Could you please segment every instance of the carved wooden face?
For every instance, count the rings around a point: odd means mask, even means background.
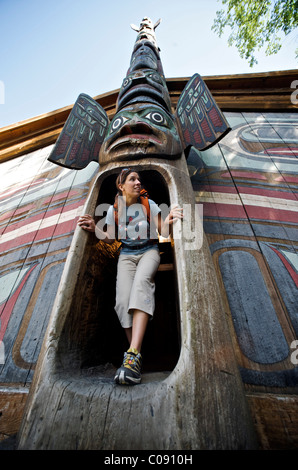
[[[130,64],[129,73],[136,70],[145,69],[150,69],[160,71],[160,59],[158,51],[150,41],[146,40],[141,40],[136,42],[132,56]]]
[[[182,152],[181,142],[174,121],[170,115],[160,107],[152,104],[141,103],[124,108],[116,114],[110,124],[99,154],[99,163],[103,164],[110,161],[131,160],[150,157],[168,158],[172,159],[179,158]]]
[[[138,102],[149,102],[161,105],[171,112],[171,104],[165,78],[159,73],[151,69],[146,69],[142,70],[137,70],[127,75],[123,81],[118,98],[118,108],[119,110],[125,106]]]

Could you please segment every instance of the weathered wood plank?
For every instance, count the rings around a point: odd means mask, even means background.
[[[0,389],[0,443],[11,436],[14,436],[19,430],[26,402],[28,395],[28,390],[24,387],[17,389],[13,387],[8,387]]]
[[[288,197],[291,204],[297,200],[293,192],[288,192],[283,180],[285,176],[283,169],[276,166],[274,161],[266,152],[266,147],[254,132],[264,130],[263,123],[268,126],[262,115],[251,113],[243,115],[236,113],[225,113],[233,129],[218,146],[222,153],[220,157],[217,147],[201,154],[205,164],[205,172],[201,173],[194,169],[197,162],[190,160],[190,168],[193,173],[192,179],[198,202],[202,202],[204,206],[204,225],[211,248],[227,311],[232,310],[233,319],[230,323],[232,334],[237,321],[237,316],[244,314],[250,293],[255,297],[254,290],[237,287],[240,274],[236,275],[237,268],[241,270],[241,276],[247,276],[247,286],[251,281],[249,273],[254,271],[237,260],[244,256],[252,262],[252,258],[247,258],[248,254],[256,258],[258,269],[260,269],[266,285],[262,294],[267,295],[268,311],[274,309],[277,315],[275,321],[280,329],[280,323],[286,339],[287,348],[295,337],[293,333],[294,316],[291,312],[292,326],[288,321],[284,302],[287,302],[288,314],[296,303],[290,285],[291,281],[284,272],[284,282],[280,285],[280,289],[287,292],[282,301],[270,271],[268,253],[265,236],[269,239],[272,231],[273,237],[270,241],[284,243],[291,251],[292,239],[288,235],[289,225],[275,220],[262,220],[267,218],[266,214],[258,220],[260,200],[268,207],[268,215],[274,196],[277,204],[280,200],[276,196]],[[249,363],[239,348],[236,334],[234,345],[240,364],[251,369],[262,367],[256,362]],[[241,132],[251,133],[254,138],[249,147],[245,147]],[[294,368],[288,358],[278,363],[280,369]],[[250,341],[238,331],[244,346],[250,347]],[[258,341],[259,355],[265,352],[263,341]],[[278,145],[283,144],[274,131],[269,129],[269,134],[274,132]],[[240,302],[241,306],[233,307],[233,300]],[[269,349],[266,354],[274,369],[276,368],[268,355]],[[226,262],[232,255],[234,262]],[[225,275],[225,282],[222,281],[222,270]],[[255,157],[263,151],[265,156]],[[255,335],[251,333],[252,344]],[[283,354],[288,356],[288,350]],[[276,346],[272,345],[272,352]],[[266,309],[262,308],[263,315]],[[253,208],[254,198],[256,202]],[[252,318],[250,314],[246,318]]]
[[[34,368],[40,346],[54,299],[53,290],[55,283],[57,287],[72,234],[75,228],[78,207],[82,208],[88,187],[87,181],[92,177],[94,170],[91,166],[80,174],[54,166],[47,161],[49,150],[45,149],[36,155],[40,166],[29,156],[21,158],[23,164],[21,168],[22,174],[26,174],[27,167],[32,169],[32,176],[24,180],[16,171],[10,186],[15,190],[17,186],[12,183],[22,181],[24,186],[14,200],[13,197],[2,202],[3,215],[6,225],[2,228],[4,233],[1,239],[1,266],[2,282],[6,280],[10,284],[5,288],[2,284],[2,293],[5,289],[7,299],[2,306],[2,337],[5,331],[5,363],[1,367],[1,382],[25,382],[32,379],[32,367]],[[31,266],[33,270],[21,292],[15,291],[13,300],[11,295],[19,284],[18,278],[12,279],[7,273],[20,272],[19,280],[23,272]],[[42,315],[38,310],[39,303]],[[47,307],[41,306],[43,301]]]
[[[298,396],[288,395],[256,393],[247,393],[248,401],[254,417],[255,426],[261,450],[297,450],[298,446]]]

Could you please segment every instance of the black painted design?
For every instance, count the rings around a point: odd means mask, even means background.
[[[106,112],[98,103],[86,94],[80,94],[67,120],[52,152],[49,157],[49,161],[73,169],[80,169],[84,168],[92,161],[98,162],[98,156],[101,145],[104,139],[109,122]]]
[[[204,150],[214,145],[226,134],[231,130],[224,116],[218,107],[207,86],[199,74],[195,74],[189,81],[183,91],[178,102],[176,114],[178,125],[179,123],[181,138],[185,149],[192,145],[199,150]]]

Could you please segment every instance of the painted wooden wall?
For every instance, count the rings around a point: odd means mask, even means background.
[[[297,242],[298,205],[297,198],[298,116],[289,114],[226,113],[233,130],[216,148],[197,154],[192,153],[192,179],[196,200],[203,203],[205,227],[226,303],[226,307],[235,336],[235,342],[244,383],[267,387],[298,387],[298,367],[291,362],[291,345],[298,337],[298,265]],[[200,165],[204,170],[199,170]]]
[[[298,204],[297,199],[298,179],[297,168],[298,146],[298,115],[289,113],[230,113],[225,113],[233,130],[215,148],[199,153],[192,152],[188,160],[192,182],[197,201],[204,204],[204,224],[219,279],[229,323],[243,381],[252,410],[262,448],[298,448],[298,363],[297,358],[298,340],[298,230]]]
[[[298,114],[246,113],[225,112],[226,116],[233,130],[215,147],[204,152],[191,151],[188,160],[189,171],[197,202],[203,204],[205,229],[221,286],[226,311],[246,393],[251,407],[262,448],[290,448],[298,446],[298,365],[293,363],[294,351],[290,346],[298,337],[298,268],[297,239],[298,207],[297,198]],[[90,182],[97,171],[98,165],[93,162],[86,170],[76,171],[64,169],[48,162],[47,158],[52,147],[50,146],[1,164],[0,221],[1,232],[0,243],[0,369],[0,440],[17,432],[24,405],[59,282],[78,216],[82,213]]]
[[[0,338],[2,349],[0,356],[0,441],[17,432],[36,363],[61,275],[78,217],[82,210],[91,179],[97,171],[98,165],[94,162],[83,171],[72,171],[52,164],[47,161],[52,145],[12,160],[0,164],[1,185],[0,205]]]

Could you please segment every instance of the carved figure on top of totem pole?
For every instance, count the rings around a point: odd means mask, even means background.
[[[86,94],[80,94],[48,160],[69,168],[78,169],[86,167],[90,161],[96,161],[103,165],[110,162],[132,160],[151,157],[167,159],[179,159],[185,149],[192,146],[202,151],[215,144],[230,130],[225,119],[200,75],[196,74],[189,80],[179,99],[175,115],[172,110],[171,103],[156,41],[155,30],[160,20],[154,26],[149,18],[144,18],[139,27],[131,25],[138,33],[131,58],[130,65],[119,92],[116,113],[111,122],[102,106]]]

